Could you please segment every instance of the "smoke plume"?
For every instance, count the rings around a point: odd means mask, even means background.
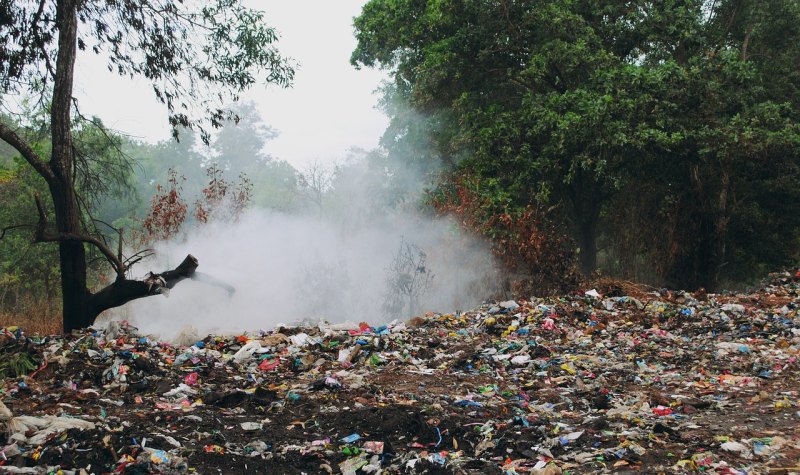
[[[483,243],[463,233],[456,224],[445,218],[430,217],[416,211],[416,207],[396,207],[392,212],[380,214],[366,212],[370,199],[363,194],[375,188],[364,182],[366,174],[339,181],[335,212],[322,215],[318,213],[287,214],[261,209],[249,210],[235,222],[217,222],[194,226],[177,241],[158,244],[156,256],[139,265],[141,272],[171,269],[190,253],[199,259],[199,271],[234,287],[236,291],[231,296],[224,288],[189,280],[180,283],[166,296],[157,296],[130,302],[112,318],[126,318],[141,331],[170,339],[189,326],[200,336],[272,329],[279,324],[330,322],[364,322],[377,325],[427,312],[453,312],[471,308],[494,292],[495,265]],[[402,290],[409,280],[419,276],[415,290]],[[415,263],[400,251],[413,245]]]

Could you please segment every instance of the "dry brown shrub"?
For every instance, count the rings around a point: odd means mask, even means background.
[[[575,287],[579,281],[574,243],[549,215],[555,208],[545,208],[531,204],[521,208],[508,209],[495,203],[480,192],[481,184],[478,178],[468,175],[453,177],[442,186],[442,192],[435,193],[429,201],[437,212],[454,216],[463,227],[485,237],[490,244],[492,252],[504,266],[506,275],[504,287],[517,297],[542,296],[566,292]]]

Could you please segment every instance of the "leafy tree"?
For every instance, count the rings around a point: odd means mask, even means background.
[[[237,0],[219,0],[192,5],[169,0],[147,0],[140,2],[111,2],[72,0],[25,0],[0,3],[0,36],[7,38],[0,50],[0,87],[4,94],[48,94],[49,127],[52,149],[47,157],[35,149],[28,132],[4,120],[0,121],[0,139],[14,147],[30,166],[46,181],[54,209],[55,229],[50,228],[44,204],[38,202],[39,222],[36,228],[36,241],[59,243],[64,331],[90,325],[100,312],[135,298],[151,295],[193,274],[198,262],[191,255],[176,269],[153,277],[147,282],[128,279],[129,262],[119,253],[115,253],[100,239],[88,233],[86,223],[82,222],[81,200],[75,184],[81,180],[73,132],[75,114],[73,92],[75,60],[79,50],[89,50],[106,57],[110,71],[126,76],[139,76],[152,82],[155,95],[167,108],[175,137],[179,127],[197,127],[204,141],[209,141],[209,127],[217,127],[233,115],[221,105],[238,97],[238,93],[254,85],[262,73],[266,83],[289,84],[293,75],[292,66],[275,49],[276,33],[262,22],[262,14],[245,7]],[[111,264],[117,276],[113,283],[95,294],[87,289],[86,243],[96,247]]]
[[[36,214],[35,195],[48,193],[47,184],[13,148],[9,147],[0,163],[0,173],[4,176],[0,187],[0,202],[3,210],[0,214],[0,223],[13,223],[1,231],[0,253],[5,257],[0,265],[2,285],[0,305],[16,315],[37,312],[49,317],[60,308],[61,295],[59,290],[58,245],[54,243],[34,245],[28,235],[13,231],[34,229],[34,225],[29,224],[29,217]],[[90,121],[78,120],[73,130],[77,160],[76,167],[80,172],[75,184],[83,199],[84,217],[87,224],[100,237],[108,230],[106,223],[125,213],[114,205],[130,197],[132,172],[120,149],[124,139],[117,135],[100,130],[98,118]],[[40,119],[44,114],[28,111],[21,119],[35,125],[36,132],[30,135],[36,150],[43,155],[49,154],[50,149],[48,124]],[[90,268],[97,269],[96,254],[90,249]],[[53,206],[47,206],[46,212],[51,215]],[[14,122],[10,115],[6,120]]]
[[[454,162],[453,157],[469,157],[461,164],[487,177],[499,179],[502,186],[509,189],[515,206],[523,207],[534,201],[564,201],[581,250],[584,271],[589,272],[595,267],[597,226],[602,203],[615,191],[620,165],[642,147],[625,115],[647,109],[647,96],[621,101],[614,100],[614,94],[626,94],[625,83],[637,81],[625,60],[635,45],[621,25],[636,20],[625,15],[625,9],[594,2],[497,2],[490,4],[449,1],[430,3],[388,0],[369,2],[356,22],[358,45],[352,56],[353,64],[394,68],[394,93],[431,121],[438,123],[430,140],[447,166]]]
[[[608,243],[603,253],[606,261],[633,255],[652,263],[659,278],[675,285],[715,287],[726,271],[733,275],[757,259],[762,265],[779,265],[797,253],[798,221],[791,215],[795,193],[782,184],[787,176],[797,179],[798,151],[798,71],[800,6],[792,0],[718,0],[607,2],[565,0],[498,2],[371,0],[355,20],[358,44],[351,58],[353,65],[388,68],[394,78],[386,98],[407,105],[413,114],[396,105],[384,145],[409,156],[409,161],[438,160],[447,168],[473,173],[484,185],[481,190],[501,194],[487,200],[504,206],[489,215],[523,210],[530,204],[561,211],[554,223],[563,224],[577,242],[582,269],[587,275],[597,268],[598,243]],[[759,239],[747,230],[745,215],[772,229]],[[622,250],[623,236],[639,232],[647,238]],[[777,226],[793,237],[779,240]],[[778,252],[757,252],[766,247]]]
[[[283,212],[289,212],[298,211],[302,206],[298,192],[298,171],[290,164],[281,160],[272,160],[256,168],[247,175],[252,178],[254,185],[252,196],[254,207],[272,209]]]
[[[155,144],[141,143],[130,144],[126,151],[136,163],[135,171],[137,178],[137,203],[132,214],[141,218],[147,211],[147,200],[158,193],[155,187],[171,168],[185,178],[182,185],[185,196],[192,197],[200,195],[206,183],[209,168],[214,167],[229,177],[236,177],[243,173],[257,185],[253,190],[255,205],[286,210],[292,209],[292,196],[295,185],[295,169],[286,163],[272,160],[265,150],[267,143],[278,134],[264,123],[253,103],[231,105],[240,121],[230,120],[213,136],[211,144],[207,146],[201,142],[196,134],[189,130],[181,132],[181,141],[167,140]]]
[[[261,116],[253,102],[244,102],[235,107],[235,116],[232,120],[226,121],[215,137],[213,143],[213,149],[217,155],[212,159],[218,164],[233,177],[243,172],[250,174],[258,167],[266,164],[271,158],[265,151],[266,144],[278,135],[277,131],[264,123]]]
[[[58,309],[57,301],[60,294],[58,290],[58,247],[52,243],[33,245],[29,237],[10,228],[1,230],[0,249],[0,311],[22,313],[35,308],[45,314],[50,314]],[[36,213],[33,198],[34,193],[46,191],[46,183],[19,158],[0,165],[0,223],[25,223],[29,216]]]

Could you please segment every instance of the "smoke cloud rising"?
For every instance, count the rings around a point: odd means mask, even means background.
[[[333,219],[307,214],[293,215],[257,209],[248,211],[235,223],[217,222],[195,227],[178,241],[158,245],[156,257],[138,265],[141,273],[151,269],[158,272],[175,267],[189,252],[197,257],[200,263],[199,270],[236,288],[232,296],[222,288],[190,280],[179,283],[167,296],[155,296],[131,302],[113,315],[115,319],[126,318],[141,331],[169,339],[188,327],[193,327],[199,336],[271,329],[280,324],[352,321],[380,324],[429,311],[450,312],[470,309],[492,294],[496,267],[484,244],[465,234],[451,220],[420,215],[417,211],[401,211],[369,216],[359,212],[370,203],[362,191],[370,188],[361,180],[351,178],[352,190],[338,196],[348,196],[349,203],[338,203],[342,211]],[[410,297],[398,294],[396,283],[415,276],[424,277],[412,309],[409,304],[391,314],[386,307],[387,298],[403,305]],[[408,259],[399,253],[408,248],[424,252],[424,265],[410,268],[410,275],[398,276],[398,259]]]

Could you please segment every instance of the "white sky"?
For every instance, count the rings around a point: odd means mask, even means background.
[[[379,98],[375,91],[386,76],[383,72],[366,69],[357,71],[349,63],[350,54],[355,46],[351,19],[359,14],[364,0],[248,0],[249,6],[264,9],[266,22],[280,32],[279,50],[299,63],[292,89],[258,85],[244,95],[242,99],[256,101],[265,123],[279,130],[280,135],[268,144],[266,152],[297,167],[315,161],[323,163],[342,158],[348,148],[355,146],[367,149],[375,147],[388,122],[384,114],[374,108]],[[76,83],[75,92],[84,115],[97,115],[109,126],[121,132],[151,141],[157,141],[170,137],[165,108],[156,102],[150,87],[145,81],[133,81],[108,73],[104,62],[82,56],[76,66]]]

